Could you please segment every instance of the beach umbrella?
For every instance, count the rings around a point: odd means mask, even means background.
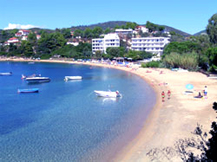
[[[186,87],[186,89],[190,90],[194,88],[195,87],[191,84],[188,84],[184,87]]]

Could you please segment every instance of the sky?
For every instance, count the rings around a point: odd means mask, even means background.
[[[34,27],[45,28],[45,29],[68,28],[72,26],[89,25],[111,21],[128,21],[135,22],[138,24],[146,24],[147,21],[161,25],[166,25],[190,34],[194,34],[203,30],[205,30],[209,20],[217,11],[217,0],[138,0],[134,1],[120,0],[111,0],[107,1],[99,0],[37,0],[0,0],[0,29],[10,29],[14,28],[21,29],[26,29]]]

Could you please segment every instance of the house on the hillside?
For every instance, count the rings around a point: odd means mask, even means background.
[[[148,33],[149,32],[148,28],[147,28],[144,26],[137,26],[135,29],[135,31],[140,32],[138,31],[142,31],[142,33]]]
[[[22,36],[21,40],[27,40],[28,36]]]
[[[22,33],[18,32],[14,35],[17,37],[22,37]]]
[[[3,44],[6,45],[14,44],[15,45],[20,42],[18,38],[14,37],[11,38]]]
[[[119,34],[113,33],[108,33],[110,34],[106,34],[104,38],[100,38],[92,39],[92,51],[95,55],[96,51],[100,51],[102,53],[106,53],[106,49],[109,47],[120,47],[120,39],[118,35]]]
[[[169,42],[170,44],[170,38],[168,37],[145,37],[141,38],[132,38],[131,46],[131,50],[140,51],[144,51],[152,53],[157,55],[157,57],[160,57],[163,53],[164,48]]]
[[[69,44],[74,46],[78,46],[79,44],[79,42],[68,41],[66,44],[69,45]]]
[[[30,31],[28,30],[20,29],[15,35],[16,37],[20,37],[29,35]]]
[[[41,37],[42,36],[37,34],[36,36],[37,40],[41,38]]]
[[[74,36],[74,31],[72,31],[70,32],[72,37]]]

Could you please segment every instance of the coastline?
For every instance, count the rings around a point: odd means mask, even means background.
[[[197,125],[197,123],[203,125],[203,130],[207,132],[210,130],[211,122],[215,120],[215,113],[211,106],[216,100],[217,92],[217,88],[216,86],[217,80],[213,80],[208,78],[203,74],[196,72],[176,72],[165,69],[160,69],[142,68],[134,67],[130,68],[112,65],[97,63],[87,63],[71,61],[57,60],[46,60],[14,59],[0,59],[0,61],[10,61],[33,62],[31,61],[39,62],[62,63],[67,63],[88,65],[119,69],[136,74],[142,78],[155,90],[157,98],[157,102],[142,129],[136,138],[132,141],[127,142],[127,145],[124,149],[117,153],[117,156],[112,158],[111,161],[152,161],[145,155],[151,148],[162,148],[174,145],[175,141],[182,138],[193,137],[192,133]],[[197,95],[198,91],[202,91],[205,85],[208,86],[208,99],[196,99],[192,97]],[[166,98],[164,103],[162,103],[160,93],[163,91],[167,92],[167,90],[171,90],[171,99]],[[189,83],[194,84],[194,94],[183,94],[186,90],[185,85]]]

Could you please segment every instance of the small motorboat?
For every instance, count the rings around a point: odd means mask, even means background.
[[[81,80],[82,78],[82,76],[65,76],[64,80],[66,81],[71,80]]]
[[[24,79],[29,83],[41,83],[50,82],[50,78],[48,77],[28,77]]]
[[[121,97],[121,93],[120,95],[119,91],[114,91],[116,92],[112,91],[98,91],[96,90],[94,91],[97,96],[102,97],[111,97],[112,98]]]
[[[1,74],[0,72],[0,76],[8,76],[12,75],[12,72],[2,72]]]
[[[32,77],[41,77],[41,74],[34,74],[27,76],[23,74],[21,75],[21,79],[24,79]]]
[[[18,89],[18,93],[38,93],[39,91],[39,89],[37,88],[31,88],[29,89]]]

